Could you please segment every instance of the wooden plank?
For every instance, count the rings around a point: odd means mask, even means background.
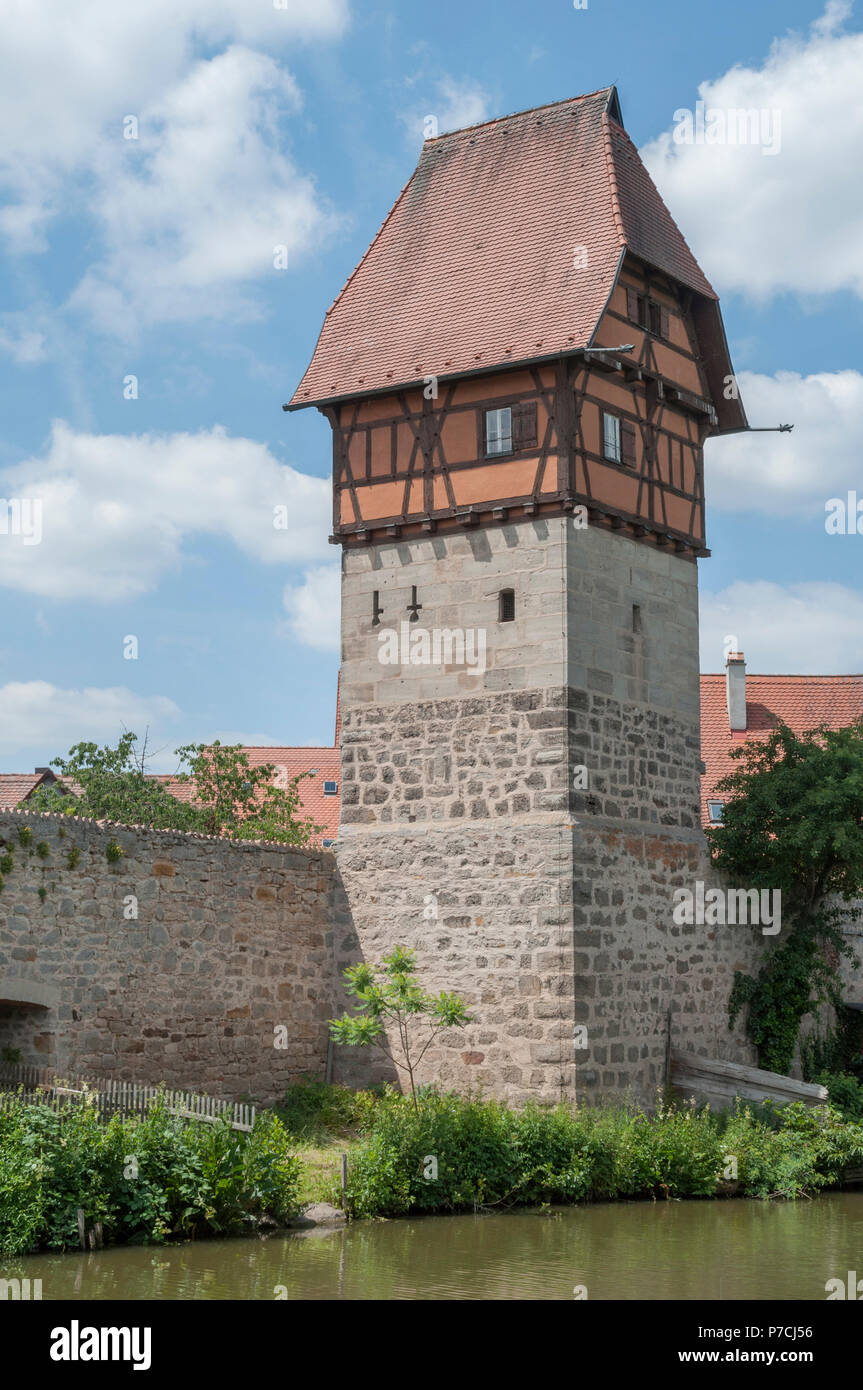
[[[670,1070],[671,1086],[681,1096],[707,1102],[711,1109],[731,1107],[736,1098],[760,1103],[767,1099],[783,1104],[802,1102],[810,1106],[825,1107],[829,1094],[824,1086],[807,1083],[774,1073],[720,1059],[706,1058],[690,1052],[672,1049]]]

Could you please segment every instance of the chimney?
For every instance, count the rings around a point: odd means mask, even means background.
[[[726,659],[726,697],[729,726],[732,731],[745,731],[747,727],[745,662],[743,653],[729,652]]]

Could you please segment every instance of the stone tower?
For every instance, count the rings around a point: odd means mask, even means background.
[[[395,942],[415,947],[424,984],[465,994],[475,1022],[432,1045],[425,1072],[458,1089],[473,1085],[516,1099],[650,1094],[663,1078],[670,1017],[680,1042],[711,1045],[723,1004],[712,990],[709,952],[696,930],[672,926],[671,896],[700,866],[697,559],[705,550],[702,444],[710,432],[744,428],[717,300],[623,130],[614,88],[426,140],[416,171],[326,317],[313,359],[287,409],[316,405],[333,425],[334,541],[342,547],[342,821],[336,855],[354,927],[340,944],[343,962],[378,959]],[[336,1062],[339,1079],[368,1077],[366,1053]]]

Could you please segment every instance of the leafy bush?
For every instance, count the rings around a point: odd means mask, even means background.
[[[622,1109],[575,1110],[567,1106],[544,1107],[532,1104],[516,1112],[497,1102],[426,1092],[417,1114],[408,1099],[391,1092],[374,1109],[367,1140],[351,1157],[346,1204],[353,1216],[391,1216],[413,1211],[450,1211],[515,1204],[640,1197],[695,1197],[716,1195],[729,1157],[736,1159],[741,1192],[748,1196],[794,1198],[840,1182],[844,1168],[863,1161],[863,1125],[850,1123],[834,1110],[825,1113],[797,1104],[778,1112],[739,1105],[733,1113],[717,1116],[689,1105],[661,1107],[655,1116]]]
[[[330,1138],[334,1135],[362,1132],[369,1126],[381,1097],[387,1093],[387,1088],[381,1087],[357,1091],[341,1085],[331,1085],[308,1078],[288,1088],[284,1101],[277,1109],[278,1116],[291,1135],[304,1141]]]
[[[300,1162],[289,1152],[286,1132],[275,1114],[264,1112],[249,1135],[232,1129],[226,1119],[215,1123],[187,1122],[170,1115],[163,1103],[156,1103],[144,1118],[115,1116],[105,1124],[93,1106],[74,1106],[57,1113],[47,1105],[18,1103],[0,1113],[0,1251],[9,1255],[39,1248],[61,1249],[78,1244],[77,1210],[83,1209],[88,1227],[101,1221],[106,1241],[162,1242],[172,1236],[227,1234],[253,1229],[263,1222],[282,1224],[297,1212]]]
[[[846,1120],[863,1121],[863,1084],[856,1076],[845,1073],[833,1073],[824,1071],[814,1078],[818,1083],[827,1087],[830,1103]]]

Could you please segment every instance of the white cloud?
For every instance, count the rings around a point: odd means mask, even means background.
[[[45,334],[31,327],[30,316],[21,313],[0,314],[0,352],[7,353],[18,365],[30,365],[44,361],[47,355],[47,348]]]
[[[283,604],[288,617],[288,626],[293,636],[306,645],[322,651],[340,652],[340,625],[341,585],[340,570],[337,565],[325,565],[306,571],[301,585],[284,587]]]
[[[250,439],[230,437],[222,426],[193,434],[106,436],[78,433],[62,422],[55,424],[46,455],[23,462],[0,476],[0,496],[42,501],[41,543],[26,544],[24,535],[0,535],[0,585],[52,598],[84,598],[109,602],[153,590],[163,573],[181,566],[188,541],[205,535],[229,540],[251,558],[269,563],[301,564],[324,556],[330,523],[330,483],[279,463],[264,445]],[[286,507],[287,528],[274,524],[282,521],[281,507]]]
[[[863,55],[863,34],[839,32],[851,5],[833,0],[808,35],[790,34],[776,41],[760,68],[736,66],[714,81],[700,83],[696,97],[709,109],[778,112],[781,124],[778,154],[764,154],[757,144],[675,144],[672,128],[641,149],[641,155],[699,259],[718,288],[746,293],[761,299],[786,290],[805,295],[844,290],[863,296],[863,182],[858,176],[863,134],[863,105],[859,100]]]
[[[253,274],[272,273],[272,244],[285,243],[294,251],[320,235],[323,216],[310,181],[295,170],[283,150],[284,113],[299,102],[291,75],[277,65],[279,52],[300,42],[334,40],[348,23],[347,0],[287,0],[279,7],[267,0],[147,0],[146,4],[118,5],[115,0],[77,0],[74,5],[56,5],[53,0],[5,0],[0,55],[0,194],[5,194],[0,229],[14,251],[45,252],[52,218],[58,213],[94,218],[106,235],[106,264],[95,264],[75,300],[113,330],[135,328],[134,318],[177,317],[207,309],[206,290],[221,278],[226,290]],[[139,140],[123,139],[123,121],[129,114],[139,118]],[[156,274],[150,303],[141,289],[146,276]],[[233,308],[250,311],[241,297]],[[268,251],[255,254],[262,238]],[[250,51],[259,42],[265,53]]]
[[[417,103],[400,113],[409,140],[421,142],[426,137],[425,122],[430,115],[435,117],[439,134],[480,123],[488,118],[490,96],[479,84],[470,79],[456,79],[446,76],[437,80],[431,87],[433,94],[426,98],[424,105]]]
[[[767,581],[745,582],[740,581],[715,594],[702,593],[700,620],[701,669],[709,673],[723,670],[725,637],[736,637],[736,645],[746,656],[749,671],[766,674],[855,674],[863,672],[863,593],[833,582],[809,582],[784,586]]]
[[[487,119],[489,107],[489,97],[486,91],[478,84],[470,80],[458,80],[447,77],[439,81],[437,93],[437,112],[441,131],[455,130],[463,127],[480,123]]]
[[[334,221],[321,208],[312,180],[300,174],[278,147],[279,132],[301,100],[293,79],[270,58],[237,46],[210,60],[201,62],[152,106],[141,111],[139,141],[114,140],[105,148],[93,210],[102,223],[106,256],[88,272],[70,299],[70,307],[84,309],[100,326],[121,335],[143,324],[226,314],[256,314],[255,306],[244,298],[244,286],[253,279],[286,273],[273,265],[275,248],[286,248],[289,268],[297,254],[321,238]]]
[[[764,426],[793,423],[792,433],[745,433],[710,439],[704,449],[709,505],[725,511],[758,511],[770,516],[807,516],[823,526],[825,501],[858,488],[863,499],[863,481],[859,445],[859,423],[863,415],[863,375],[853,369],[832,373],[817,373],[806,377],[794,372],[778,372],[774,377],[748,372],[738,374],[739,389],[751,425]]]
[[[12,682],[0,688],[0,755],[14,755],[21,749],[37,747],[44,750],[43,765],[58,755],[64,755],[73,744],[80,741],[115,743],[125,728],[137,732],[140,739],[148,726],[157,728],[175,719],[180,712],[174,702],[163,696],[140,696],[124,687],[64,689],[44,681]]]

